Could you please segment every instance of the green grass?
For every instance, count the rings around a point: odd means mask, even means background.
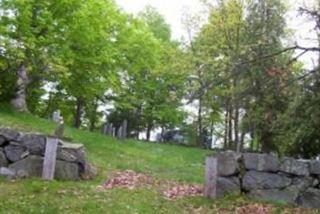
[[[204,159],[209,152],[201,149],[141,142],[132,140],[120,142],[112,138],[98,134],[66,127],[65,136],[76,142],[84,144],[86,149],[88,160],[99,168],[99,175],[94,179],[90,181],[69,182],[65,181],[59,181],[47,182],[33,178],[11,182],[0,180],[0,213],[107,213],[217,213],[222,210],[228,213],[234,213],[234,208],[251,203],[242,197],[228,197],[214,201],[200,197],[186,198],[172,201],[165,199],[157,187],[129,190],[120,188],[104,191],[98,191],[97,186],[107,179],[109,173],[118,170],[130,169],[150,175],[159,180],[173,180],[185,183],[195,183],[202,184],[204,177]],[[31,115],[14,112],[7,107],[0,106],[0,125],[24,131],[40,132],[46,134],[52,134],[55,126],[52,122]],[[275,206],[274,212],[279,213],[288,208],[281,206]]]

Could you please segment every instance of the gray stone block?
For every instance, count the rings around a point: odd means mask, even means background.
[[[229,194],[239,194],[241,193],[240,182],[238,177],[218,177],[217,181],[217,185],[216,189],[217,197],[221,197],[226,195]]]
[[[0,152],[0,167],[4,167],[8,166],[8,161],[3,151],[1,149]]]
[[[59,145],[57,153],[57,159],[66,161],[71,162],[76,162],[80,163],[84,166],[86,161],[85,160],[85,153],[84,148],[82,144],[76,144],[63,142],[61,145]]]
[[[299,195],[299,189],[295,187],[290,186],[286,188],[281,190],[279,189],[271,189],[257,190],[253,190],[248,193],[248,197],[251,198],[259,200],[268,201],[278,202],[283,203],[295,204],[297,199]]]
[[[271,172],[277,172],[279,169],[279,162],[278,158],[273,155],[267,154],[266,154],[247,153],[243,154],[243,158],[244,164],[246,169],[253,170]]]
[[[1,146],[6,142],[6,138],[2,136],[0,136],[0,146]]]
[[[10,169],[6,167],[0,167],[0,176],[4,177],[8,179],[14,179],[16,177],[16,173],[15,170]]]
[[[315,174],[320,175],[320,160],[314,160],[310,161],[310,174]]]
[[[27,135],[23,135],[21,138],[22,145],[27,148],[27,150],[31,153],[29,154],[38,155],[43,155],[45,151],[46,142],[46,138],[44,136],[32,134],[25,134]]]
[[[20,139],[21,134],[18,132],[14,131],[10,129],[4,128],[0,128],[0,136],[4,137],[7,141],[19,141]]]
[[[320,190],[318,189],[313,188],[309,188],[301,194],[298,199],[297,202],[298,205],[305,208],[320,208]]]
[[[308,176],[309,174],[309,166],[308,162],[301,160],[297,160],[293,158],[290,158],[286,157],[281,161],[280,170],[280,171],[291,174],[301,176]]]
[[[18,161],[22,159],[25,152],[27,151],[26,148],[21,145],[21,144],[13,142],[10,142],[10,144],[4,148],[5,154],[8,160],[12,162],[14,162]]]
[[[231,176],[237,174],[239,171],[238,160],[240,157],[238,154],[232,151],[225,151],[227,152],[217,153],[219,154],[214,154],[214,157],[216,157],[218,161],[218,175],[221,176]]]
[[[250,171],[246,172],[243,178],[243,187],[245,190],[266,189],[284,188],[290,185],[291,183],[291,179],[285,176],[273,173],[262,172],[254,171]]]
[[[43,164],[43,158],[38,156],[33,156],[33,155],[10,165],[9,167],[10,169],[14,169],[16,171],[25,171],[29,176],[36,177],[40,177],[42,176]],[[76,180],[80,179],[79,168],[78,164],[64,161],[57,161],[56,163],[55,172],[55,176],[53,176],[57,179],[66,180]]]

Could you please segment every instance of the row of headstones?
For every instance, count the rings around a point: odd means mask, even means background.
[[[102,129],[102,134],[107,135],[114,137],[116,137],[119,139],[126,139],[127,137],[127,130],[128,124],[127,120],[125,120],[121,123],[123,124],[117,130],[112,123],[109,123],[108,121],[103,124]],[[64,129],[63,122],[63,118],[60,114],[60,111],[58,110],[54,112],[52,116],[52,119],[57,125],[55,132],[55,135],[60,138],[64,137],[63,136],[63,127]]]
[[[117,137],[119,139],[126,139],[127,137],[127,130],[128,124],[127,120],[125,120],[121,123],[123,124],[117,130],[112,123],[106,122],[103,124],[102,129],[102,134],[107,135],[114,137]]]

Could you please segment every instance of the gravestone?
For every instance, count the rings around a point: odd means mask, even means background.
[[[105,122],[102,126],[102,127],[101,131],[103,135],[106,135],[107,134],[107,130],[109,125],[108,122]]]
[[[58,143],[59,142],[58,138],[47,138],[46,143],[46,148],[43,166],[42,178],[45,180],[52,180],[54,177],[55,170],[56,164],[56,159]]]
[[[208,198],[216,198],[217,196],[217,189],[218,171],[218,160],[217,158],[212,156],[208,156],[206,159],[205,168],[205,181],[206,181],[205,185],[204,196]]]
[[[117,133],[117,138],[119,139],[123,139],[122,133],[123,135],[123,128],[124,127],[120,126]]]
[[[128,124],[127,120],[124,120],[122,126],[122,139],[125,139],[127,136],[127,128]]]
[[[43,164],[42,177],[45,180],[53,180],[54,178],[56,163],[57,150],[58,146],[59,140],[63,138],[64,130],[64,122],[59,110],[58,110],[53,113],[53,121],[57,123],[56,129],[55,129],[54,133],[55,137],[53,138],[46,138],[46,146],[44,160]]]
[[[52,120],[57,123],[59,123],[61,116],[60,110],[56,110],[58,111],[54,111],[52,116]]]
[[[113,124],[111,123],[109,124],[108,125],[107,130],[107,134],[111,136],[113,136]]]

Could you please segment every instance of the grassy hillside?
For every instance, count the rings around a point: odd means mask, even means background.
[[[39,179],[29,179],[10,182],[0,179],[0,213],[217,213],[221,211],[225,213],[234,213],[236,208],[251,203],[240,197],[232,197],[211,201],[201,197],[185,198],[172,201],[165,199],[160,191],[155,187],[130,190],[120,188],[98,192],[97,186],[107,179],[108,175],[115,170],[121,170],[130,169],[150,175],[159,180],[172,180],[184,183],[195,183],[202,184],[204,175],[204,157],[208,152],[204,150],[168,145],[162,145],[135,141],[131,140],[120,142],[114,139],[95,133],[77,130],[67,127],[65,132],[65,136],[85,145],[87,152],[88,159],[100,169],[98,177],[90,181],[71,182],[61,181],[46,182]],[[49,121],[35,117],[31,115],[14,112],[6,107],[0,107],[0,125],[27,131],[41,132],[47,134],[52,134],[55,126]],[[275,206],[273,210],[278,213],[288,208]]]

